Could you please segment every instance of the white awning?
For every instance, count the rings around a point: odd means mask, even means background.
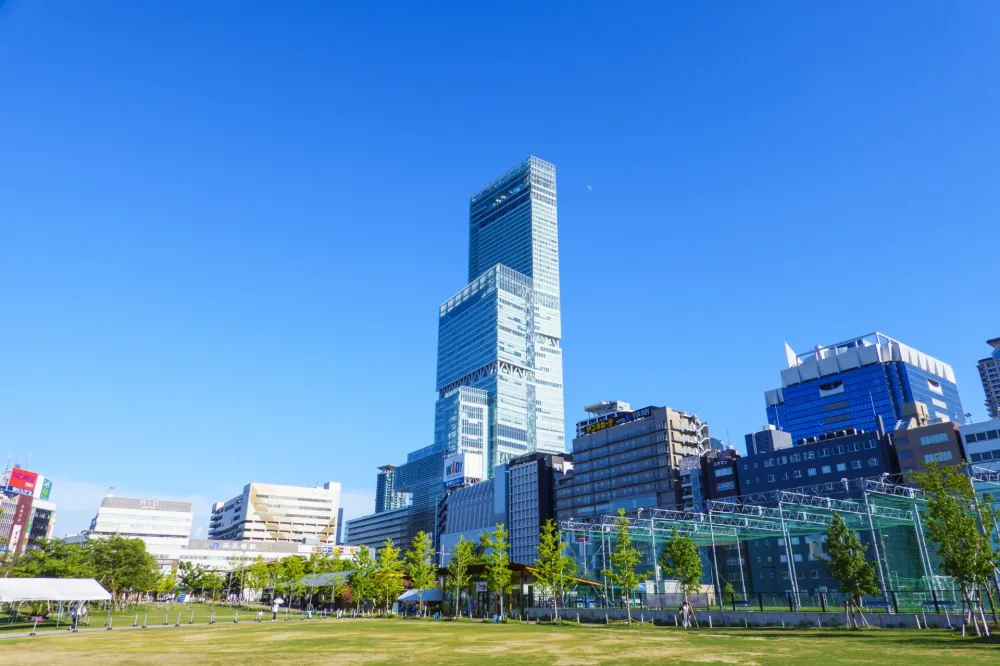
[[[27,601],[73,601],[96,600],[110,600],[111,596],[95,579],[23,578],[1,578],[0,583],[0,602],[5,603]]]
[[[398,597],[398,601],[415,603],[421,600],[428,602],[439,602],[443,600],[443,595],[440,589],[432,588],[421,591],[419,590],[409,590],[405,592]]]

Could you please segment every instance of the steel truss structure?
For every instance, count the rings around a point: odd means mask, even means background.
[[[920,573],[917,584],[925,590],[941,589],[943,577],[935,573],[936,558],[927,542],[924,527],[927,500],[922,490],[899,483],[900,479],[885,476],[846,482],[763,493],[707,503],[705,511],[654,508],[637,510],[629,514],[628,532],[641,552],[659,591],[662,579],[658,558],[660,546],[675,533],[691,538],[697,546],[704,548],[718,599],[722,593],[718,568],[718,549],[735,550],[738,561],[743,598],[746,599],[746,572],[741,542],[773,538],[782,540],[793,604],[801,603],[791,541],[797,537],[826,533],[835,513],[839,515],[851,530],[865,535],[873,548],[884,603],[889,606],[889,590],[900,582],[900,575],[892,571],[891,563],[905,561]],[[559,523],[565,542],[577,545],[573,551],[584,574],[598,575],[605,570],[617,529],[617,516],[604,515],[591,520],[570,519]],[[970,467],[968,474],[979,501],[997,503],[1000,499],[1000,472]],[[1000,539],[1000,526],[992,525],[994,537]],[[826,489],[828,494],[805,492]],[[887,544],[885,537],[887,531],[892,537]]]

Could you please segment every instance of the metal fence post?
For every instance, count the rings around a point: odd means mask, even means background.
[[[762,613],[764,610],[764,604],[763,599],[762,592],[758,592],[758,599],[760,610]]]
[[[825,593],[821,591],[820,593],[819,591],[819,597],[821,608],[821,612],[826,613],[826,604]]]
[[[899,614],[898,594],[893,590],[891,594],[893,606],[895,614]],[[888,607],[887,610],[888,612]]]
[[[931,594],[933,603],[935,608],[935,612],[940,615],[940,608],[938,599],[935,591],[931,589]]]

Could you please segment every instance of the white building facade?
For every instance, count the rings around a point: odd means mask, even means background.
[[[251,482],[244,488],[243,493],[225,502],[218,502],[213,507],[209,528],[209,539],[216,540],[298,543],[336,544],[336,539],[341,488],[340,482],[329,482],[319,487],[292,486]]]
[[[962,437],[966,456],[969,462],[975,467],[986,468],[995,471],[1000,471],[1000,418],[986,421],[961,425],[960,430]]]

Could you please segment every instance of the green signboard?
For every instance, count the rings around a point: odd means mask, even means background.
[[[49,500],[51,492],[52,484],[51,480],[45,479],[43,483],[39,499],[44,500]]]

